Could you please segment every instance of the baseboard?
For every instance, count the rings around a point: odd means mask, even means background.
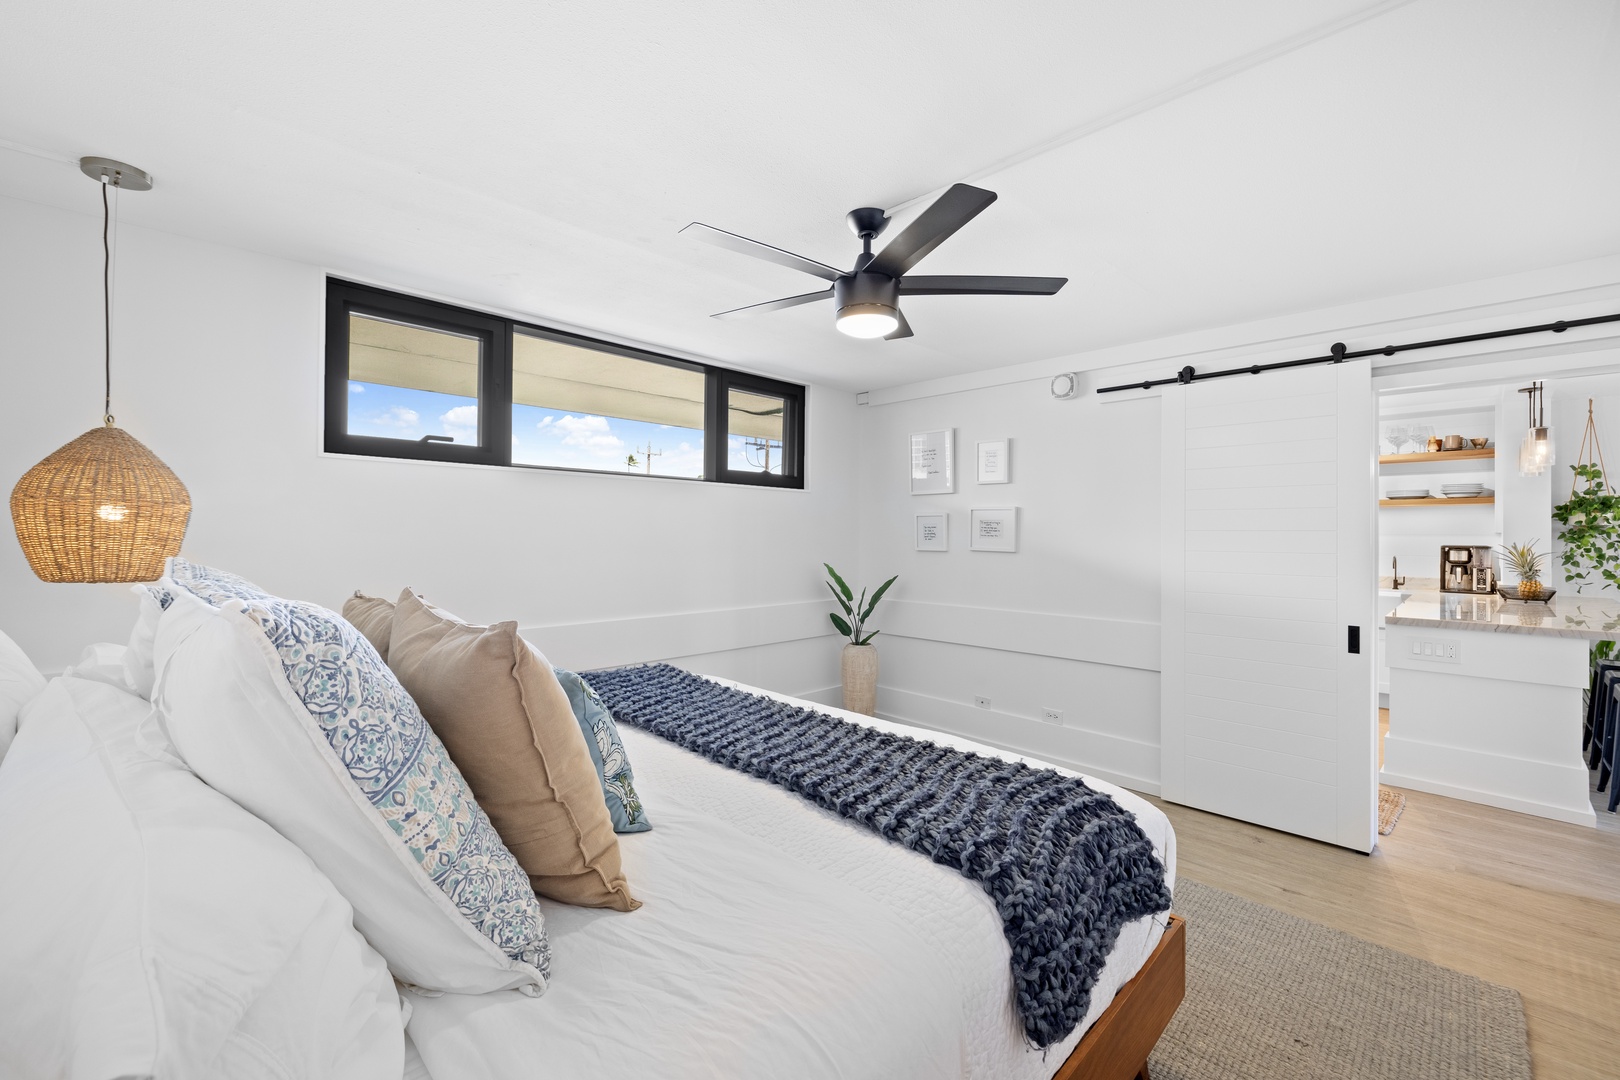
[[[841,684],[816,690],[792,692],[792,696],[834,708],[842,708],[843,692]]]
[[[1429,793],[1578,825],[1597,827],[1596,814],[1589,803],[1582,810],[1541,803],[1396,773],[1383,769],[1379,775],[1380,783],[1389,787]]]

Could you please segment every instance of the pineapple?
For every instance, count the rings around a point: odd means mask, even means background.
[[[1500,549],[1506,563],[1514,572],[1519,580],[1518,591],[1521,599],[1535,599],[1541,596],[1543,588],[1540,578],[1543,567],[1548,556],[1544,553],[1538,554],[1534,549],[1534,540],[1527,544],[1510,544]]]

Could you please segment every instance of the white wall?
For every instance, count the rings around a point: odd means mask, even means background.
[[[355,588],[390,597],[408,584],[471,621],[515,619],[561,664],[583,665],[682,657],[693,667],[796,693],[823,693],[837,682],[837,644],[819,604],[821,562],[855,562],[855,405],[844,392],[809,388],[807,491],[783,491],[661,480],[330,456],[321,453],[324,269],[125,225],[118,259],[112,407],[120,425],[152,448],[187,484],[195,506],[183,554],[233,570],[273,591],[336,607]],[[47,453],[99,422],[101,398],[100,219],[0,198],[0,476],[7,486]],[[46,585],[32,575],[10,529],[0,545],[0,624],[47,670],[70,664],[88,641],[126,639],[135,607],[125,585]]]
[[[1044,379],[866,408],[862,415],[861,572],[872,586],[895,572],[901,577],[874,618],[881,655],[879,713],[1026,751],[1149,791],[1157,789],[1158,542],[1159,400],[1112,401],[1087,393],[1070,400],[1053,400]],[[958,480],[954,494],[913,496],[909,492],[908,435],[945,427],[955,427]],[[970,551],[967,521],[971,507],[1019,507],[1019,552],[1012,554]],[[1011,484],[982,486],[975,483],[975,442],[1011,438]],[[914,551],[914,515],[927,512],[949,512],[949,552]],[[1062,711],[1058,726],[1040,719],[1047,707]],[[989,697],[989,709],[975,707],[974,697]]]
[[[861,574],[872,584],[897,571],[902,577],[872,625],[882,629],[878,711],[891,718],[947,730],[1075,767],[1152,794],[1159,788],[1159,487],[1160,397],[1177,387],[1097,396],[1094,388],[1172,375],[1185,364],[1208,370],[1321,355],[1334,340],[1362,348],[1620,312],[1620,257],[1386,298],[1028,364],[892,387],[868,393],[861,421]],[[1464,344],[1369,360],[1380,391],[1424,390],[1490,400],[1502,384],[1575,372],[1620,370],[1620,324],[1607,324],[1548,334]],[[960,471],[956,494],[912,497],[908,485],[907,435],[954,426]],[[1020,506],[1020,552],[1012,555],[971,552],[965,528],[971,506]],[[974,441],[1004,437],[1012,439],[1012,484],[980,487],[973,482]],[[951,551],[942,554],[913,551],[913,515],[941,509],[951,514]],[[1083,371],[1081,394],[1072,401],[1053,401],[1047,387],[1051,376],[1063,370]],[[1425,535],[1410,548],[1426,565],[1402,563],[1403,574],[1437,573],[1439,538]],[[1528,516],[1505,523],[1520,531],[1546,512],[1544,488],[1517,499]],[[1476,524],[1485,543],[1505,527],[1487,507]],[[1559,443],[1561,472],[1579,432]],[[1040,719],[1045,707],[1063,711],[1058,726]],[[1459,515],[1460,507],[1406,512]],[[1503,450],[1516,466],[1517,441]]]
[[[1589,401],[1606,470],[1605,477],[1611,485],[1620,485],[1620,373],[1579,378],[1562,379],[1548,384],[1546,416],[1554,442],[1555,464],[1547,473],[1551,505],[1562,504],[1570,497],[1573,474],[1571,470],[1579,461]],[[1573,593],[1577,586],[1565,581],[1565,572],[1559,561],[1562,545],[1554,543],[1549,568],[1542,579],[1562,592]],[[1614,595],[1618,590],[1595,576],[1592,584],[1581,588],[1582,594]],[[1554,521],[1549,527],[1555,531],[1559,526]]]

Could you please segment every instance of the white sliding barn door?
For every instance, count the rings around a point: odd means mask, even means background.
[[[1161,771],[1164,799],[1366,852],[1376,843],[1376,713],[1375,709],[1376,475],[1374,406],[1367,364],[1349,362],[1169,386],[1163,396]],[[1350,652],[1352,633],[1359,633],[1359,653]]]

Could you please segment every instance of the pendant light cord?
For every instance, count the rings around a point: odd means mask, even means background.
[[[101,184],[104,216],[103,231],[104,264],[104,424],[109,427],[113,426],[114,418],[110,412],[110,264],[111,258],[109,236],[110,213],[108,203],[107,182]]]

